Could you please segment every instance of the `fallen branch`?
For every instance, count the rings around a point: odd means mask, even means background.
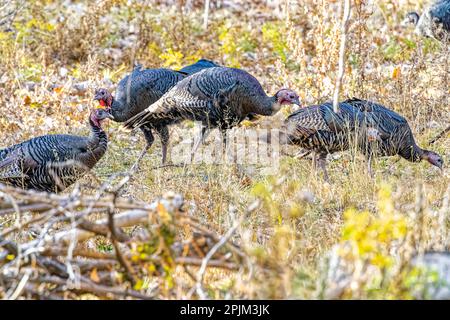
[[[203,289],[203,283],[204,277],[208,264],[212,258],[218,251],[221,248],[230,240],[233,235],[240,225],[243,219],[242,218],[237,221],[233,218],[235,213],[233,209],[230,209],[230,216],[234,221],[233,225],[219,240],[209,251],[202,261],[201,265],[196,278],[197,279],[195,287],[197,293],[202,300],[206,299],[206,295]]]
[[[0,212],[4,215],[12,214],[10,221],[15,221],[14,225],[4,229],[0,234],[0,297],[16,299],[22,297],[45,299],[77,298],[78,294],[86,292],[105,298],[119,298],[127,296],[138,299],[147,299],[152,297],[131,289],[143,281],[141,277],[149,274],[161,285],[165,285],[166,273],[172,272],[174,266],[190,266],[199,267],[202,274],[209,268],[219,268],[229,270],[240,270],[239,260],[245,255],[236,245],[229,243],[215,233],[212,228],[189,214],[183,212],[183,196],[171,192],[151,203],[147,203],[119,198],[117,186],[109,186],[105,183],[94,196],[83,194],[82,189],[76,186],[70,194],[51,194],[22,190],[0,184]],[[104,237],[114,249],[109,252],[99,252],[98,249],[88,250],[82,248],[82,243],[93,237]],[[173,230],[183,230],[183,226],[190,225],[191,236],[185,239],[185,232],[178,234],[173,244],[165,239],[168,222]],[[154,242],[164,245],[164,250],[158,249],[152,253],[136,250],[137,246],[143,246]],[[125,234],[121,229],[139,225],[143,231],[135,235]],[[224,254],[218,254],[219,248],[224,248]],[[34,239],[26,241],[30,234]],[[122,271],[125,277],[120,277]],[[36,209],[36,213],[29,212]]]
[[[36,279],[29,280],[32,282],[39,283],[50,283],[59,285],[64,286],[65,290],[72,290],[92,293],[107,297],[112,295],[122,297],[127,297],[127,296],[139,299],[148,300],[154,299],[152,298],[154,297],[142,294],[134,290],[128,289],[120,289],[112,287],[108,287],[93,283],[81,282],[76,285],[72,286],[67,283],[67,280],[54,276],[43,276]]]

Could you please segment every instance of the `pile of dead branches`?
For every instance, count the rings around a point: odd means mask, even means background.
[[[116,187],[111,190],[103,188],[95,194],[87,194],[78,186],[69,194],[51,194],[20,190],[0,184],[0,297],[4,299],[76,299],[85,294],[114,299],[125,298],[148,299],[160,297],[160,286],[168,287],[166,281],[177,268],[183,268],[192,280],[191,294],[204,295],[202,284],[205,271],[210,268],[238,269],[244,256],[240,249],[229,241],[236,226],[221,237],[210,227],[201,223],[194,217],[183,210],[183,196],[171,192],[151,203],[125,199],[119,196]],[[197,270],[194,275],[191,270]]]

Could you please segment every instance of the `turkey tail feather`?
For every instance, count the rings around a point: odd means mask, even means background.
[[[125,128],[131,130],[138,128],[145,124],[147,118],[150,116],[151,112],[147,109],[134,116],[125,122],[124,125]]]

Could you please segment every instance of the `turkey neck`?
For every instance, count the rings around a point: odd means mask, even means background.
[[[420,162],[423,158],[426,152],[423,148],[422,150],[413,140],[413,143],[408,147],[402,150],[400,150],[399,154],[404,158],[409,161],[414,162]]]
[[[130,117],[126,114],[127,112],[126,108],[124,108],[124,104],[121,102],[113,98],[112,99],[111,109],[111,113],[114,117],[114,121],[117,122],[125,122]]]
[[[89,157],[93,157],[95,160],[92,166],[94,165],[97,160],[101,158],[106,151],[107,147],[107,138],[106,134],[100,125],[98,125],[91,120],[93,119],[89,119],[89,122],[91,130],[90,134],[87,141],[87,150],[88,148],[87,155]],[[91,162],[89,163],[89,167],[91,167]],[[85,154],[81,156],[87,156]]]
[[[281,106],[278,102],[276,97],[274,96],[271,97],[266,95],[264,96],[258,96],[252,99],[253,101],[251,110],[245,110],[249,113],[254,113],[262,115],[270,116],[274,114],[280,110]]]

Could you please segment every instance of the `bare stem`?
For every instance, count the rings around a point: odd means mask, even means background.
[[[344,13],[343,15],[341,29],[340,47],[339,54],[339,66],[333,98],[333,108],[334,112],[339,112],[339,95],[340,89],[345,71],[345,57],[346,43],[347,33],[349,22],[351,7],[350,0],[343,0]]]

